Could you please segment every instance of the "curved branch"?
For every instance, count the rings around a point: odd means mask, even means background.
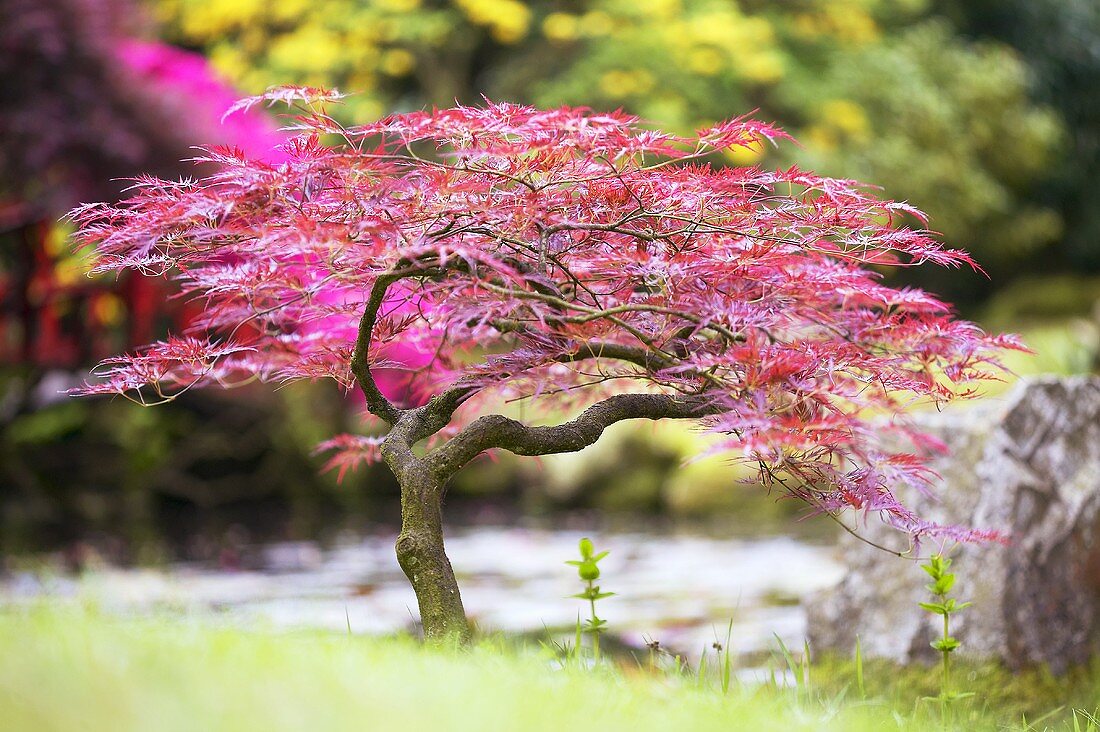
[[[612,342],[598,341],[578,341],[570,339],[562,346],[572,346],[551,358],[556,363],[570,363],[590,359],[617,360],[634,364],[648,371],[665,369],[677,364],[677,361],[663,357],[651,351]],[[531,330],[528,325],[520,321],[497,318],[484,322],[500,333],[505,334],[515,333],[522,335],[531,335]],[[475,320],[472,324],[479,322]]]
[[[647,371],[655,371],[671,367],[678,362],[661,356],[651,351],[610,342],[586,341],[577,344],[577,348],[570,352],[557,355],[554,360],[561,363],[570,363],[588,359],[605,360],[616,360],[633,364]]]
[[[674,396],[666,394],[650,394],[634,393],[611,396],[589,407],[575,419],[555,426],[530,426],[502,415],[488,415],[477,419],[448,442],[426,456],[429,467],[444,480],[487,449],[501,448],[518,455],[533,456],[577,451],[597,441],[607,427],[617,422],[630,419],[675,419],[696,418],[724,411],[713,400],[700,396]]]
[[[712,322],[681,309],[641,303],[632,303],[606,308],[589,307],[579,303],[567,301],[559,297],[542,292],[510,289],[484,280],[478,284],[494,293],[523,300],[535,300],[544,302],[560,310],[580,311],[582,315],[563,316],[559,318],[560,322],[581,324],[600,319],[605,319],[633,335],[659,355],[666,357],[671,356],[653,344],[653,339],[619,318],[618,314],[632,312],[649,312],[663,314],[683,319],[705,330],[711,330],[731,343],[744,341],[744,337],[717,323]]]
[[[408,278],[439,276],[443,270],[460,268],[465,265],[461,261],[444,268],[429,262],[411,262],[402,259],[398,267],[379,275],[375,281],[360,321],[350,363],[350,367],[365,398],[368,411],[394,426],[409,410],[398,409],[379,389],[371,371],[369,361],[369,352],[379,311],[385,300],[389,287],[397,281]],[[450,390],[436,397],[431,401],[443,410],[449,409],[444,424],[471,391],[468,387]]]
[[[461,259],[447,266],[426,262],[410,262],[404,259],[397,268],[379,275],[372,286],[369,297],[358,325],[357,335],[350,362],[351,370],[365,398],[368,410],[391,425],[396,425],[407,411],[399,409],[380,390],[370,368],[369,352],[378,315],[390,286],[401,279],[420,276],[436,276],[449,269],[462,269],[466,265]],[[432,419],[428,421],[434,424],[442,417],[443,421],[436,431],[445,425],[455,410],[471,392],[471,388],[459,387],[433,398],[432,403],[436,406],[431,411]],[[423,425],[425,420],[416,420]],[[551,292],[547,296],[558,294]]]
[[[401,278],[400,274],[388,273],[379,276],[375,281],[358,326],[357,336],[350,363],[351,369],[364,396],[370,412],[392,425],[397,423],[402,413],[380,390],[371,372],[369,362],[369,351],[379,310],[385,298],[389,286]]]

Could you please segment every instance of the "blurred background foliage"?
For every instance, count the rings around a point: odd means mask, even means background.
[[[798,0],[780,3],[752,0],[598,0],[588,2],[497,0],[332,0],[268,3],[234,0],[158,0],[152,5],[167,40],[203,51],[230,80],[251,93],[284,82],[338,87],[356,93],[342,112],[347,121],[362,121],[393,110],[477,102],[481,95],[547,106],[567,104],[626,109],[669,129],[684,131],[750,111],[786,126],[804,146],[738,153],[733,164],[800,165],[834,175],[873,181],[894,196],[933,213],[935,226],[950,241],[973,252],[993,278],[938,272],[922,273],[923,282],[964,306],[974,306],[1027,263],[1047,262],[1062,240],[1065,211],[1038,190],[1056,163],[1066,164],[1067,126],[1020,52],[1007,43],[970,37],[941,10],[922,0]],[[979,19],[959,2],[958,17]]]
[[[965,35],[1007,44],[1017,52],[1031,75],[1030,95],[1039,103],[1048,105],[1057,112],[1067,133],[1060,155],[1040,178],[1034,197],[1056,208],[1063,216],[1062,263],[1096,272],[1100,265],[1100,190],[1093,183],[1100,172],[1100,47],[1100,4],[1090,0],[972,0],[968,2],[937,0],[935,8]]]
[[[166,409],[142,410],[122,401],[69,401],[56,395],[98,358],[169,327],[182,316],[160,290],[135,290],[125,281],[88,287],[76,275],[85,262],[68,254],[64,229],[51,223],[70,205],[119,193],[109,177],[148,171],[177,176],[188,144],[220,141],[208,99],[226,92],[200,85],[162,85],[174,51],[138,70],[117,54],[135,39],[165,43],[206,60],[227,83],[248,94],[285,82],[334,87],[353,94],[337,112],[345,122],[365,121],[393,111],[494,99],[628,109],[665,128],[682,131],[748,112],[785,126],[802,144],[732,153],[728,165],[796,166],[873,182],[889,196],[922,207],[949,243],[971,250],[989,274],[918,270],[890,275],[941,293],[990,328],[1022,330],[1040,355],[1011,364],[1019,373],[1088,371],[1097,369],[1100,268],[1100,101],[1100,4],[1091,0],[190,0],[5,0],[0,6],[0,38],[5,46],[0,126],[0,303],[23,328],[0,328],[0,545],[71,543],[96,532],[123,536],[121,557],[161,551],[164,536],[176,543],[205,526],[224,538],[235,525],[264,525],[279,537],[312,535],[339,516],[392,512],[394,487],[384,470],[360,471],[338,486],[332,476],[318,476],[311,446],[333,431],[356,429],[355,407],[325,384],[282,390],[195,394]],[[719,459],[683,465],[698,438],[684,427],[622,428],[582,454],[532,461],[480,462],[459,477],[451,507],[541,513],[563,508],[690,516],[739,514],[759,527],[796,509],[737,484],[741,474]],[[271,134],[258,122],[236,136]],[[40,317],[30,333],[30,306]],[[222,552],[217,541],[199,553]]]

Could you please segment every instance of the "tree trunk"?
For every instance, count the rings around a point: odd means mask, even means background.
[[[441,510],[443,486],[439,481],[418,471],[410,471],[400,479],[402,527],[396,543],[397,558],[417,597],[425,640],[434,644],[461,644],[467,642],[471,635],[456,579],[445,551]]]

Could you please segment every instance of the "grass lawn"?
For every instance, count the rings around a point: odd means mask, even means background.
[[[206,730],[472,730],[483,731],[663,730],[941,730],[938,708],[918,698],[935,690],[934,669],[906,670],[868,661],[865,701],[856,689],[851,662],[827,661],[811,669],[810,688],[792,689],[734,684],[727,695],[720,692],[716,679],[647,670],[628,662],[597,671],[559,668],[544,652],[490,639],[467,651],[428,651],[407,639],[380,639],[319,632],[269,633],[217,627],[209,623],[176,618],[126,620],[89,611],[41,607],[0,610],[0,728],[13,731],[84,730]],[[1037,673],[1013,678],[1001,671],[976,669],[958,676],[979,695],[959,705],[954,727],[961,730],[1030,729],[1074,730],[1073,707],[1097,698],[1097,674],[1084,672],[1067,680],[1054,680]],[[1077,730],[1097,729],[1084,714],[1077,714]],[[1036,717],[1059,706],[1061,710],[1036,724]],[[1029,711],[1030,728],[1020,724],[1023,712]]]

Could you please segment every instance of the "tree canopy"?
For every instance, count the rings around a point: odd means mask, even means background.
[[[90,205],[74,211],[80,242],[97,247],[100,269],[169,274],[205,308],[186,334],[107,363],[88,393],[122,393],[160,401],[197,384],[325,378],[362,389],[370,411],[409,444],[433,437],[432,469],[446,477],[488,449],[528,455],[576,450],[596,440],[608,423],[631,418],[694,418],[724,438],[720,446],[759,462],[764,483],[783,487],[824,513],[852,507],[876,514],[914,536],[953,531],[916,518],[893,497],[896,486],[926,480],[920,456],[883,448],[880,434],[894,431],[928,448],[897,414],[916,397],[940,403],[971,393],[970,383],[994,376],[999,348],[1020,346],[952,317],[945,303],[919,290],[885,286],[876,269],[932,263],[952,267],[973,264],[966,253],[942,246],[925,231],[895,224],[923,214],[906,204],[877,199],[856,183],[791,169],[710,165],[728,148],[751,148],[786,136],[769,125],[741,117],[682,136],[647,129],[633,116],[499,104],[393,116],[345,128],[319,107],[334,94],[291,88],[246,101],[283,100],[302,105],[283,163],[268,163],[232,149],[212,149],[202,160],[221,165],[221,172],[195,181],[142,180],[135,196],[119,205]],[[590,406],[576,421],[557,427],[534,427],[477,413],[502,399],[527,401],[557,411]],[[345,436],[329,443],[342,467],[383,456],[381,438]],[[421,398],[398,404],[376,383],[375,369],[405,370]],[[411,363],[394,360],[390,344],[397,340],[428,356]]]

